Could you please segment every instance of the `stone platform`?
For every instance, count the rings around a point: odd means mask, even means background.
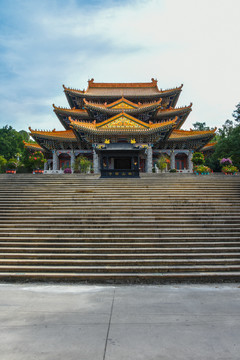
[[[240,289],[238,285],[207,285],[195,286],[191,285],[169,286],[116,286],[50,285],[40,285],[32,284],[18,285],[0,284],[0,338],[1,360],[58,360],[62,359],[77,360],[199,360],[239,360],[240,348],[239,338],[240,328]]]

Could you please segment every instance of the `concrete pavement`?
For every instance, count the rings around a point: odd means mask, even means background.
[[[59,359],[78,360],[190,360],[240,360],[240,286],[236,284],[220,285],[181,285],[147,286],[118,286],[64,285],[16,284],[0,284],[0,360],[7,360],[55,360]]]

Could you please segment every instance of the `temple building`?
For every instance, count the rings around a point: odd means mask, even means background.
[[[192,155],[194,151],[211,151],[213,145],[209,144],[210,140],[214,137],[216,129],[207,131],[180,130],[192,109],[192,104],[184,107],[176,107],[183,86],[167,90],[158,89],[157,80],[153,79],[147,83],[95,83],[92,78],[88,83],[88,90],[77,90],[63,86],[69,104],[69,108],[53,106],[54,111],[65,130],[40,131],[29,128],[31,136],[38,144],[24,143],[30,151],[41,150],[48,161],[45,165],[45,170],[55,172],[67,167],[72,167],[77,156],[84,156],[92,161],[94,173],[101,173],[102,177],[131,176],[139,176],[139,172],[151,172],[157,159],[163,154],[170,158],[170,167],[182,172],[192,172]]]

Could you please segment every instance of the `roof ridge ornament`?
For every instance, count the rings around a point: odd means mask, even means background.
[[[91,87],[92,86],[94,82],[94,78],[90,79],[88,81],[88,86]]]
[[[152,83],[156,86],[157,86],[157,84],[158,80],[153,78],[151,78]]]

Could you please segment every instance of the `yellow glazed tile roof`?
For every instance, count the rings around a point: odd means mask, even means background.
[[[206,144],[202,149],[203,151],[214,147],[217,143],[218,142],[213,142]]]
[[[103,109],[120,110],[137,109],[141,109],[148,108],[151,106],[156,106],[156,109],[159,105],[160,106],[162,99],[158,99],[160,100],[154,102],[141,104],[139,102],[138,104],[126,99],[123,97],[122,97],[119,99],[109,104],[100,104],[92,102],[88,102],[85,98],[84,100],[84,104],[85,102],[86,106],[92,106],[96,108]]]
[[[137,96],[152,95],[168,93],[177,92],[181,91],[183,84],[179,87],[163,90],[158,88],[157,84],[157,80],[153,79],[151,82],[141,83],[94,83],[94,79],[88,80],[88,86],[87,90],[82,90],[70,88],[63,85],[64,91],[73,93],[78,94],[96,95],[113,96]]]
[[[74,108],[70,108],[58,107],[53,104],[54,111],[66,112],[69,113],[69,112],[79,114],[84,113],[82,114],[87,114],[87,111],[84,109],[77,109],[73,107]]]
[[[202,137],[202,136],[204,137],[208,135],[213,135],[215,132],[217,128],[213,129],[215,130],[203,131],[185,130],[173,130],[172,134],[170,135],[169,140],[180,140],[185,138]]]
[[[126,131],[130,131],[134,130],[141,131],[145,131],[164,128],[169,125],[175,125],[177,117],[170,121],[165,122],[161,122],[153,124],[151,123],[147,124],[138,119],[135,118],[123,112],[122,113],[100,123],[96,124],[96,122],[91,123],[87,122],[73,121],[70,116],[69,118],[71,125],[78,128],[91,130],[95,132],[103,132],[107,130],[118,131],[116,130]]]
[[[47,131],[33,130],[30,128],[29,127],[30,133],[30,135],[38,137],[50,138],[54,139],[71,140],[76,140],[76,136],[74,134],[73,130],[57,131],[55,129],[52,131]]]
[[[39,151],[43,151],[44,150],[39,144],[35,143],[30,143],[23,141],[24,145],[26,148],[30,148],[35,149]]]

